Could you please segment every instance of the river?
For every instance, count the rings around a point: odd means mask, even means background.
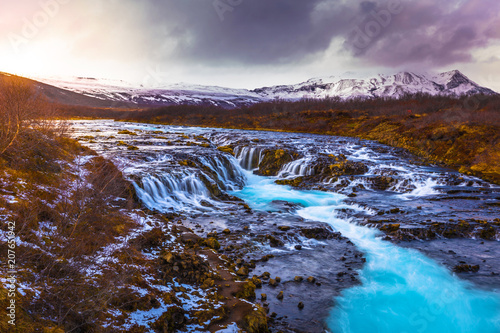
[[[149,209],[165,213],[181,213],[188,217],[188,224],[202,234],[225,229],[250,231],[235,234],[227,243],[242,245],[238,255],[248,259],[271,253],[275,258],[259,262],[254,270],[256,274],[269,271],[290,282],[282,287],[294,302],[307,299],[305,310],[273,300],[266,304],[281,322],[277,327],[300,331],[361,332],[500,332],[500,295],[498,252],[499,187],[445,168],[427,165],[405,151],[358,139],[304,134],[263,132],[126,123],[104,121],[75,121],[73,134],[86,145],[114,161],[134,184],[140,200]],[[264,159],[290,153],[291,158],[270,176],[257,175]],[[296,286],[292,280],[297,271],[305,276],[314,274],[322,284],[321,290]],[[304,227],[328,224],[339,237],[305,237]],[[472,263],[482,259],[479,272],[455,273],[446,264],[470,264],[460,259],[466,258]],[[417,249],[439,241],[448,244],[430,252]],[[473,251],[459,253],[461,242],[474,242]],[[338,268],[345,260],[352,265]],[[273,293],[273,288],[265,285],[266,292]],[[242,199],[250,208],[245,208],[237,198]]]

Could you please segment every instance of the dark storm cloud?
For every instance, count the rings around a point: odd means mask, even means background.
[[[414,63],[424,63],[431,66],[440,66],[471,59],[471,51],[488,45],[491,41],[500,37],[500,2],[496,0],[453,0],[436,2],[428,0],[410,1],[391,0],[373,1],[308,0],[148,0],[150,27],[146,27],[153,38],[151,47],[157,49],[160,56],[165,49],[169,51],[168,57],[190,61],[196,60],[199,64],[231,64],[254,65],[287,63],[291,64],[323,54],[329,47],[334,37],[344,41],[344,49],[369,63],[388,66],[399,66]]]
[[[212,0],[205,1],[187,0],[172,0],[170,1],[155,1],[152,8],[155,26],[163,25],[167,32],[166,38],[179,38],[174,54],[181,58],[190,58],[213,63],[225,61],[248,64],[265,64],[297,61],[307,56],[327,49],[333,37],[346,33],[352,13],[350,8],[339,1],[307,0]]]
[[[418,1],[401,1],[399,10],[394,14],[389,10],[391,1],[377,3],[377,7],[371,10],[363,16],[359,16],[357,25],[345,41],[344,46],[356,56],[375,64],[390,66],[400,66],[410,64],[425,64],[431,67],[441,66],[461,62],[467,62],[472,60],[471,52],[485,46],[489,45],[492,41],[500,39],[500,2],[495,0],[443,1],[438,2],[423,0]]]

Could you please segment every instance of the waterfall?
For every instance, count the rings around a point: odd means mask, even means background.
[[[197,167],[187,167],[164,170],[160,173],[150,173],[142,177],[140,181],[133,182],[137,194],[141,201],[150,209],[162,212],[179,211],[189,211],[193,209],[205,211],[212,207],[221,208],[221,203],[218,197],[224,191],[241,189],[245,184],[246,178],[238,162],[234,157],[224,154],[219,154],[214,156],[206,155],[196,157]]]
[[[146,176],[141,179],[140,184],[133,182],[137,194],[140,199],[149,209],[163,212],[181,210],[187,206],[202,207],[202,201],[211,201],[210,192],[202,181],[198,178],[196,174],[163,174],[158,176],[150,175]]]
[[[279,178],[284,178],[292,176],[309,176],[314,174],[314,168],[310,164],[313,158],[309,157],[305,157],[291,162],[283,166],[278,175]]]
[[[247,170],[252,170],[258,168],[260,161],[261,163],[263,149],[259,147],[254,147],[246,146],[244,147],[237,147],[235,150],[235,155],[237,160],[238,160],[241,167]]]
[[[229,155],[222,154],[215,156],[203,156],[198,159],[201,163],[212,171],[216,173],[217,178],[215,179],[223,190],[235,190],[242,187],[245,183],[245,177],[242,172],[241,168],[237,160]],[[208,178],[210,176],[205,173]]]

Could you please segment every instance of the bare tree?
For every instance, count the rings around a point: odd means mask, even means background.
[[[48,114],[48,105],[44,98],[30,82],[25,79],[13,76],[3,78],[0,82],[0,155],[2,155],[8,148],[12,146],[21,133],[27,128],[34,127],[32,125],[47,126],[46,121]]]

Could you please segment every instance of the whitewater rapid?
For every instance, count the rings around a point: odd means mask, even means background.
[[[401,248],[381,239],[378,230],[357,225],[351,221],[337,217],[337,212],[348,205],[342,202],[345,196],[329,192],[313,191],[298,191],[286,186],[276,185],[271,178],[260,177],[247,172],[247,185],[241,190],[232,193],[243,199],[254,209],[262,210],[271,209],[271,201],[282,200],[302,205],[304,208],[297,211],[298,215],[308,220],[325,222],[351,240],[366,256],[367,261],[360,273],[361,285],[345,290],[342,295],[336,299],[336,304],[326,324],[332,332],[368,333],[366,332],[395,333],[432,332],[441,333],[500,333],[500,293],[477,290],[470,284],[459,279],[446,269],[416,250]]]

